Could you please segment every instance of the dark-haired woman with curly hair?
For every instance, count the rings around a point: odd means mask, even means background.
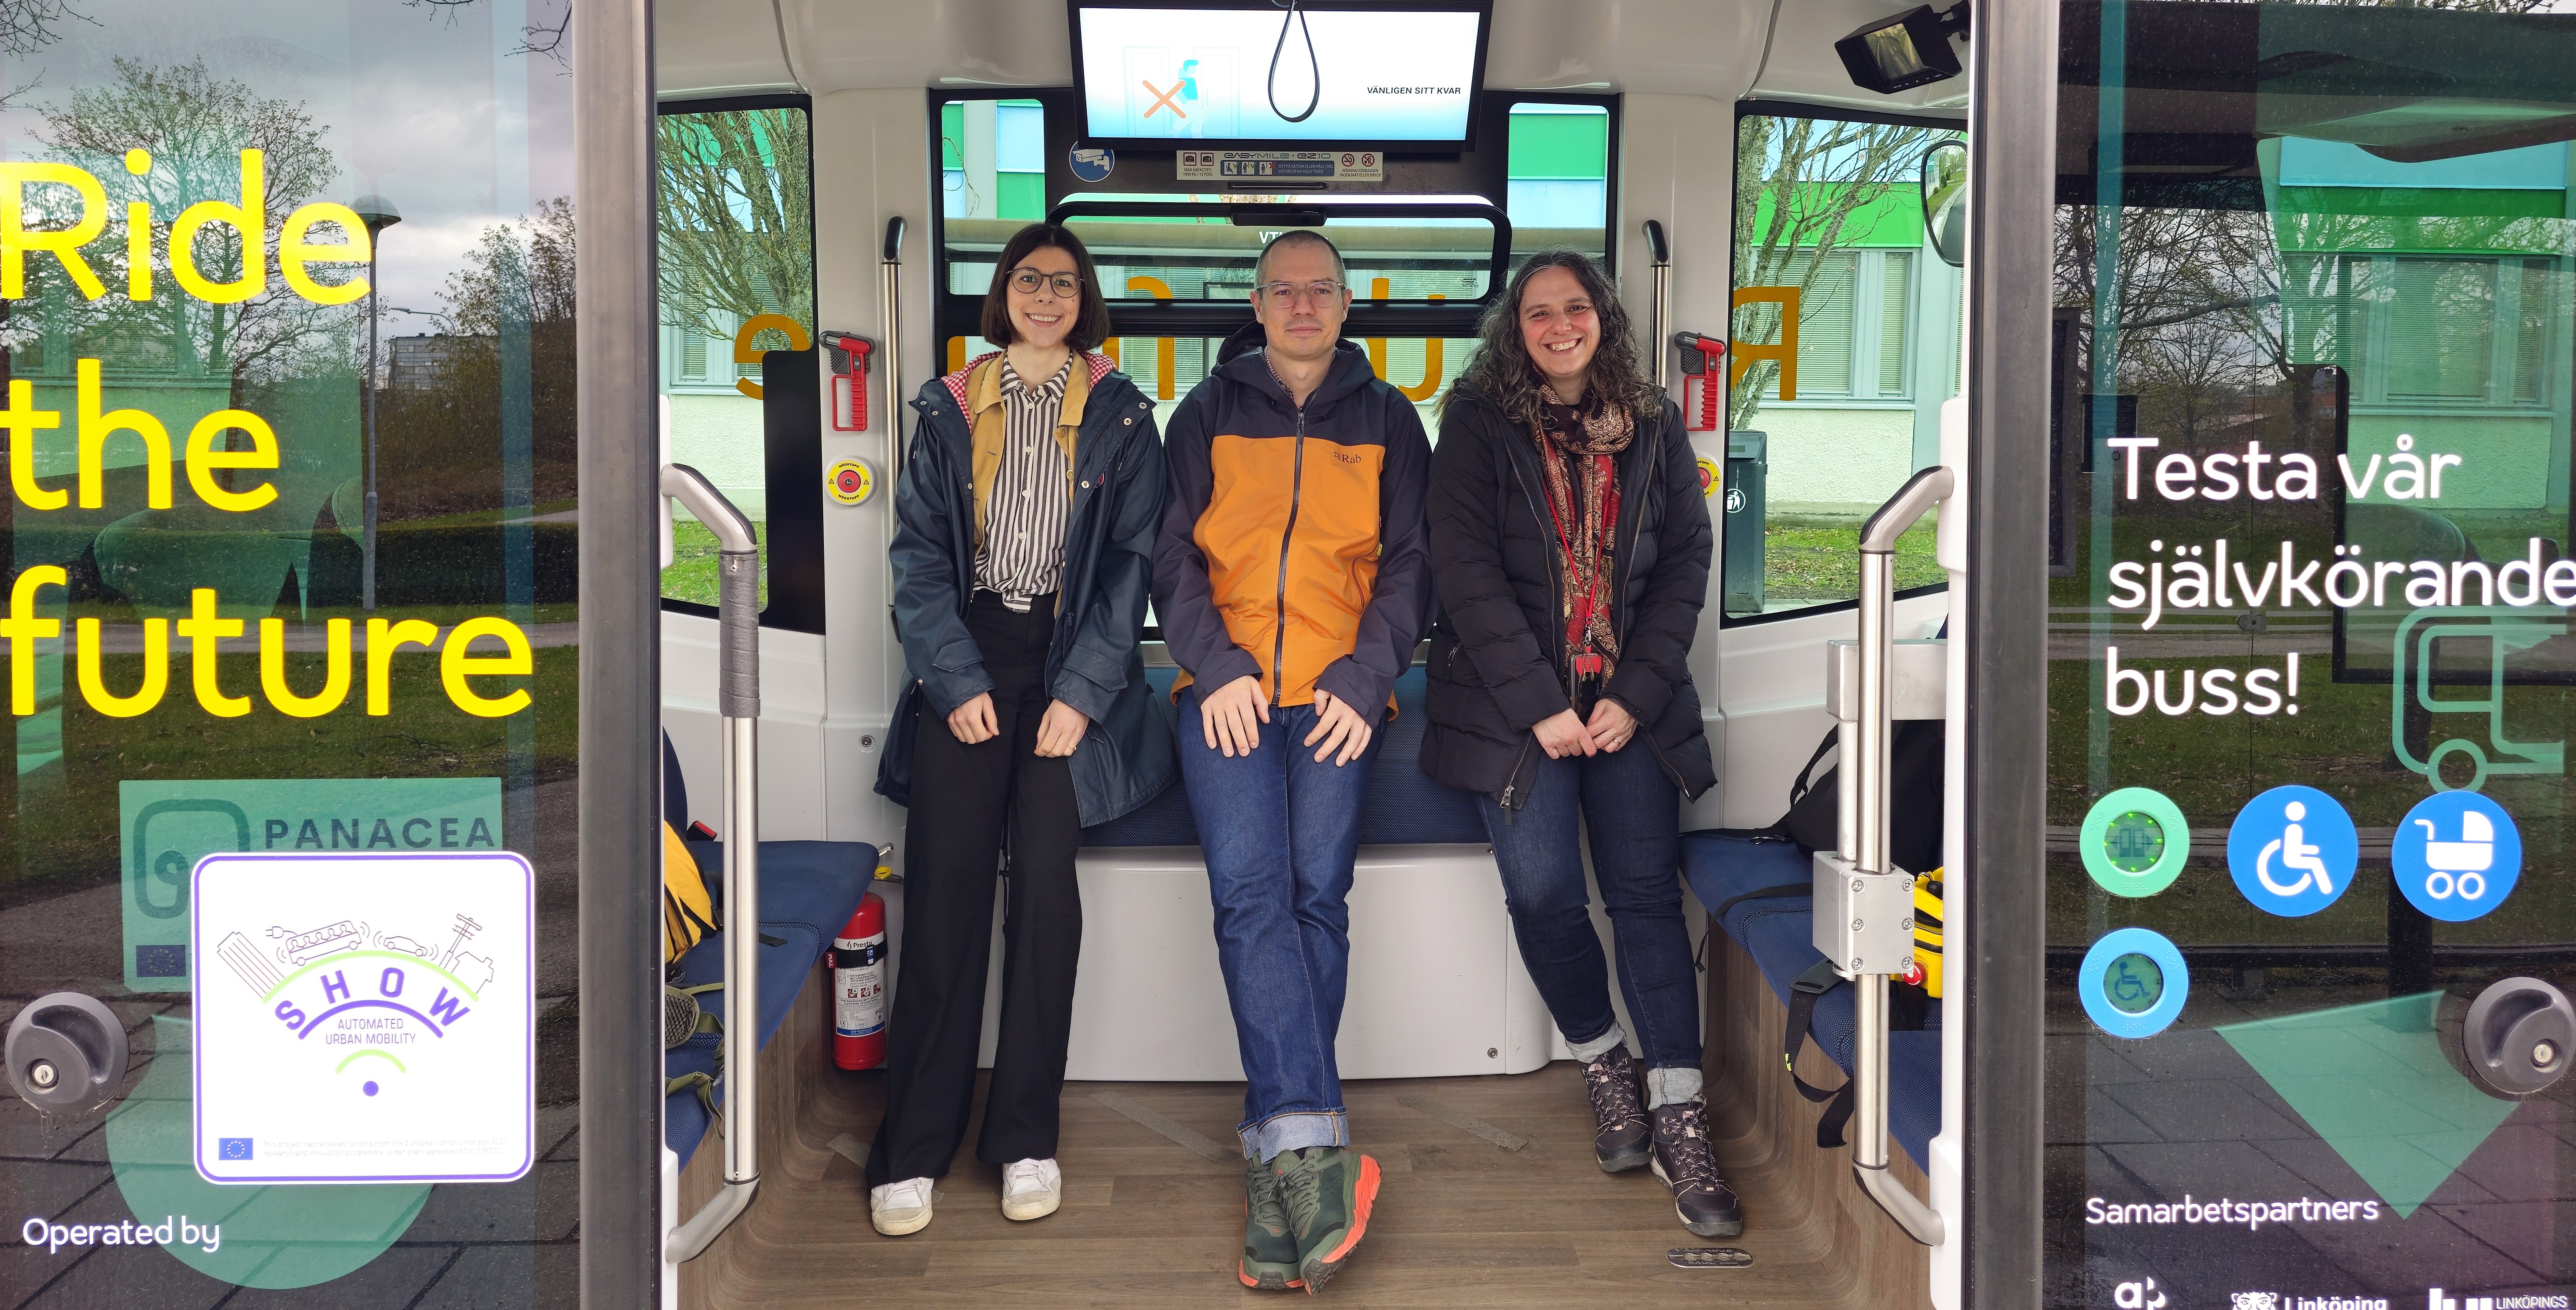
[[[1600,270],[1581,253],[1547,252],[1530,258],[1480,325],[1480,343],[1445,401],[1431,467],[1429,542],[1443,614],[1432,638],[1423,769],[1441,782],[1478,794],[1523,961],[1579,1060],[1597,1119],[1596,1158],[1606,1172],[1649,1166],[1671,1191],[1682,1223],[1703,1237],[1740,1234],[1743,1216],[1712,1155],[1702,1096],[1697,994],[1678,881],[1679,802],[1714,785],[1714,771],[1686,661],[1702,608],[1712,555],[1711,524],[1678,410],[1642,370],[1624,310]],[[1623,1031],[1610,1000],[1607,962],[1592,924],[1580,838],[1585,829],[1613,931],[1632,1034]]]

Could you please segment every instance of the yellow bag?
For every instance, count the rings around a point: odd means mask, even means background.
[[[1923,986],[1928,997],[1939,998],[1943,993],[1942,953],[1944,886],[1938,876],[1942,871],[1937,869],[1930,874],[1917,878],[1914,889],[1914,958],[1923,975]]]
[[[666,821],[662,877],[664,896],[666,940],[666,963],[675,961],[720,926],[705,880],[685,842]]]

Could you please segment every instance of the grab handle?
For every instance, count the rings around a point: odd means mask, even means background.
[[[725,1181],[721,1191],[667,1237],[664,1258],[675,1265],[698,1257],[748,1208],[758,1185],[759,930],[758,823],[756,760],[759,701],[758,541],[752,523],[701,474],[687,465],[665,464],[660,474],[661,493],[685,505],[719,540],[719,658],[718,701],[723,747],[723,803],[726,822],[723,858],[724,908],[730,922],[724,945],[723,1119]]]
[[[1890,859],[1893,708],[1891,690],[1894,657],[1894,551],[1902,534],[1954,490],[1954,477],[1946,466],[1921,469],[1865,522],[1859,541],[1858,682],[1855,765],[1848,773],[1855,783],[1851,881],[1867,884],[1890,879],[1887,889],[1867,885],[1859,895],[1887,906],[1911,906],[1910,873],[1896,869]],[[1944,1220],[1891,1175],[1888,1168],[1889,960],[1911,954],[1910,921],[1881,913],[1885,929],[1901,929],[1903,935],[1882,949],[1859,952],[1866,969],[1854,975],[1857,1006],[1853,1164],[1855,1180],[1910,1237],[1927,1246],[1939,1246],[1945,1239]]]

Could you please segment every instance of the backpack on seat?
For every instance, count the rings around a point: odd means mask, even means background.
[[[1939,880],[1942,842],[1945,725],[1939,720],[1895,721],[1891,745],[1890,862],[1902,871],[1930,870],[1918,876],[1914,888],[1915,958],[1924,978],[1920,983],[1889,980],[1889,1030],[1914,1031],[1926,1026],[1931,1002],[1940,992],[1942,886]],[[1845,982],[1828,960],[1818,959],[1792,985],[1783,1040],[1783,1066],[1805,1100],[1828,1105],[1815,1133],[1818,1147],[1843,1146],[1856,1092],[1850,1081],[1835,1089],[1816,1088],[1796,1072],[1795,1060],[1808,1034],[1815,1007],[1824,995]],[[1838,732],[1829,731],[1794,780],[1788,813],[1765,829],[1727,831],[1724,835],[1757,841],[1790,841],[1809,854],[1836,847],[1839,803],[1837,767],[1816,776],[1816,767],[1836,747]],[[1761,888],[1732,897],[1711,910],[1712,929],[1735,904],[1752,899],[1812,895],[1812,881]]]
[[[705,880],[686,844],[667,821],[662,826],[664,834],[662,880],[665,921],[665,965],[675,962],[721,925]]]

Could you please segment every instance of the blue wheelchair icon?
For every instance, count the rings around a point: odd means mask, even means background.
[[[2348,889],[2359,860],[2359,837],[2347,812],[2334,798],[2316,788],[2288,785],[2269,789],[2253,799],[2239,813],[2230,830],[2227,849],[2230,875],[2249,902],[2265,912],[2283,917],[2304,917],[2328,907]]]

